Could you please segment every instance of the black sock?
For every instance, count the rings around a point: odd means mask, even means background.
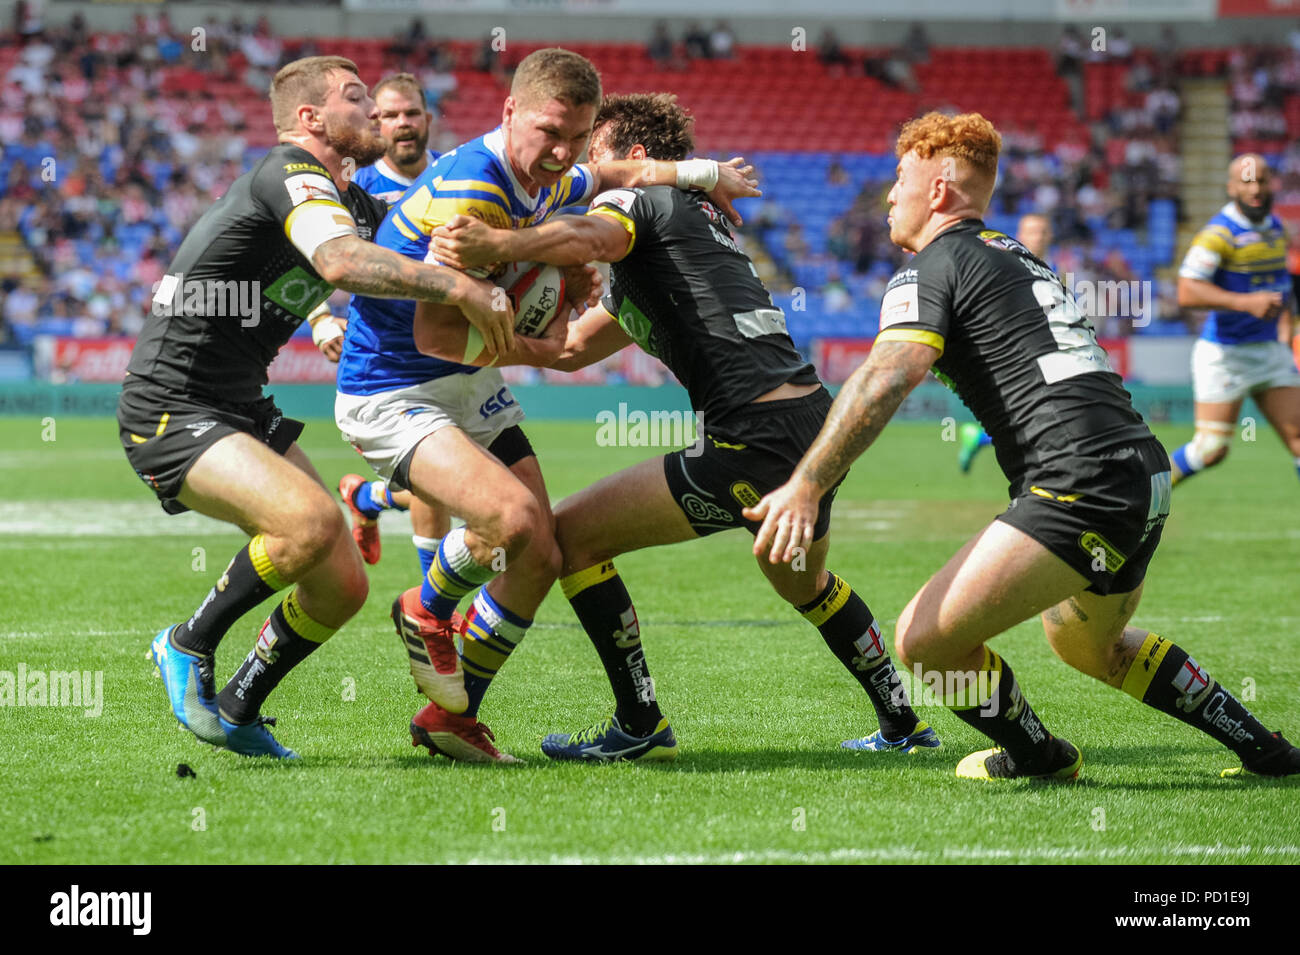
[[[1248,710],[1177,645],[1154,633],[1149,633],[1123,682],[1123,690],[1148,705],[1206,733],[1232,750],[1247,764],[1278,748],[1279,742]]]
[[[259,534],[232,559],[222,576],[187,622],[177,626],[172,635],[172,642],[180,649],[199,655],[212,655],[227,631],[240,617],[287,584],[277,573],[266,552],[264,536]]]
[[[301,608],[296,588],[273,611],[261,630],[256,644],[236,673],[218,695],[218,705],[222,715],[234,724],[249,724],[259,715],[262,704],[287,673],[319,647],[335,630],[309,618]]]
[[[653,732],[662,718],[640,640],[638,622],[630,596],[612,563],[607,561],[560,579],[561,586],[581,624],[597,650],[613,690],[616,702],[615,715],[625,731],[636,736],[647,736]]]
[[[867,605],[842,579],[831,573],[825,589],[810,603],[796,608],[819,632],[830,650],[865,690],[875,710],[881,732],[886,739],[897,740],[909,735],[917,725],[918,719],[908,702],[905,689],[882,641],[880,629]]]
[[[1046,729],[1020,691],[1011,667],[995,652],[984,646],[985,660],[977,674],[976,684],[963,691],[959,686],[955,695],[947,687],[943,695],[944,701],[958,718],[991,739],[1005,750],[1017,769],[1030,774],[1055,768],[1049,764],[1057,754],[1053,736]]]

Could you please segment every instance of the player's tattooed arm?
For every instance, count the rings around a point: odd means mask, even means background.
[[[491,285],[442,266],[421,263],[356,236],[342,236],[322,243],[314,253],[312,261],[317,273],[327,282],[346,291],[378,298],[404,299],[458,306],[467,321],[481,333],[485,346],[495,355],[513,347],[513,312],[507,304],[503,308]]]
[[[877,341],[868,358],[848,380],[834,402],[823,428],[796,470],[796,475],[805,478],[824,494],[846,473],[850,466],[877,438],[908,394],[922,381],[938,356],[937,349],[929,345],[902,341]]]

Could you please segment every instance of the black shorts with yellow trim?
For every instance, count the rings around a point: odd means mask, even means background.
[[[272,398],[266,397],[250,403],[231,404],[217,403],[157,386],[142,379],[129,379],[120,397],[117,413],[121,440],[129,462],[141,479],[152,488],[166,513],[177,514],[189,509],[176,499],[190,469],[211,446],[230,434],[243,433],[256,438],[278,454],[284,455],[304,430],[304,422],[284,417]]]
[[[755,535],[762,523],[748,520],[741,512],[742,508],[756,504],[762,497],[787,482],[801,458],[821,430],[832,403],[832,396],[825,389],[797,398],[752,404],[728,416],[723,426],[715,427],[706,422],[704,436],[694,446],[663,456],[665,475],[671,494],[698,535],[703,536],[742,526]],[[832,505],[839,483],[821,498],[813,539],[820,539],[828,532]]]
[[[1085,457],[1063,456],[1019,482],[1023,489],[997,519],[1029,535],[1089,580],[1088,591],[1101,595],[1129,593],[1142,583],[1169,513],[1171,480],[1169,458],[1159,442],[1150,441]]]

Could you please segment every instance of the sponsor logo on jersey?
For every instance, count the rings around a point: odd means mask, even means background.
[[[625,212],[629,212],[639,193],[629,189],[616,189],[604,192],[593,199],[591,203],[592,207],[607,204],[615,206]]]
[[[289,177],[284,183],[293,207],[312,200],[328,200],[334,202],[341,202],[338,191],[333,182],[327,176],[311,173],[304,173]]]
[[[285,173],[302,172],[313,172],[328,178],[329,174],[322,166],[314,163],[297,162],[293,163],[284,164],[282,168]]]
[[[917,283],[920,274],[916,268],[909,268],[896,273],[891,279],[887,286],[887,292],[892,290],[897,287],[902,286],[908,283]]]
[[[1007,251],[1022,252],[1026,254],[1032,254],[1023,244],[1001,232],[994,230],[984,230],[978,233],[978,237],[989,247]]]
[[[303,319],[332,293],[334,287],[320,278],[315,278],[302,268],[297,266],[283,274],[263,293],[265,297],[298,318]]]
[[[909,283],[890,287],[882,299],[879,326],[882,330],[894,324],[917,321],[919,317],[919,285],[914,281]]]

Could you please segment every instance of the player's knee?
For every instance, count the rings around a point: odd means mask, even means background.
[[[547,545],[542,548],[538,570],[539,574],[544,576],[551,581],[558,579],[562,572],[564,564],[563,553],[553,537],[548,537]]]
[[[564,501],[555,510],[555,526],[554,533],[558,548],[562,556],[562,566],[570,572],[575,572],[616,556],[617,552],[612,550],[608,551],[589,539],[588,528],[583,525],[581,510]]]
[[[534,537],[544,537],[553,542],[553,536],[549,531],[549,524],[543,507],[530,493],[505,503],[497,515],[493,546],[502,548],[508,559],[513,559],[525,551]]]
[[[915,626],[914,606],[909,604],[904,610],[897,622],[895,632],[895,657],[905,667],[910,669],[922,659],[924,642],[920,627]]]
[[[347,532],[341,515],[331,502],[329,508],[308,506],[297,508],[283,516],[281,533],[277,534],[280,544],[276,560],[278,570],[295,577],[328,559],[341,536]]]
[[[369,579],[359,554],[353,547],[341,552],[348,555],[340,570],[336,593],[340,608],[349,618],[359,611],[365,603],[369,593]]]

